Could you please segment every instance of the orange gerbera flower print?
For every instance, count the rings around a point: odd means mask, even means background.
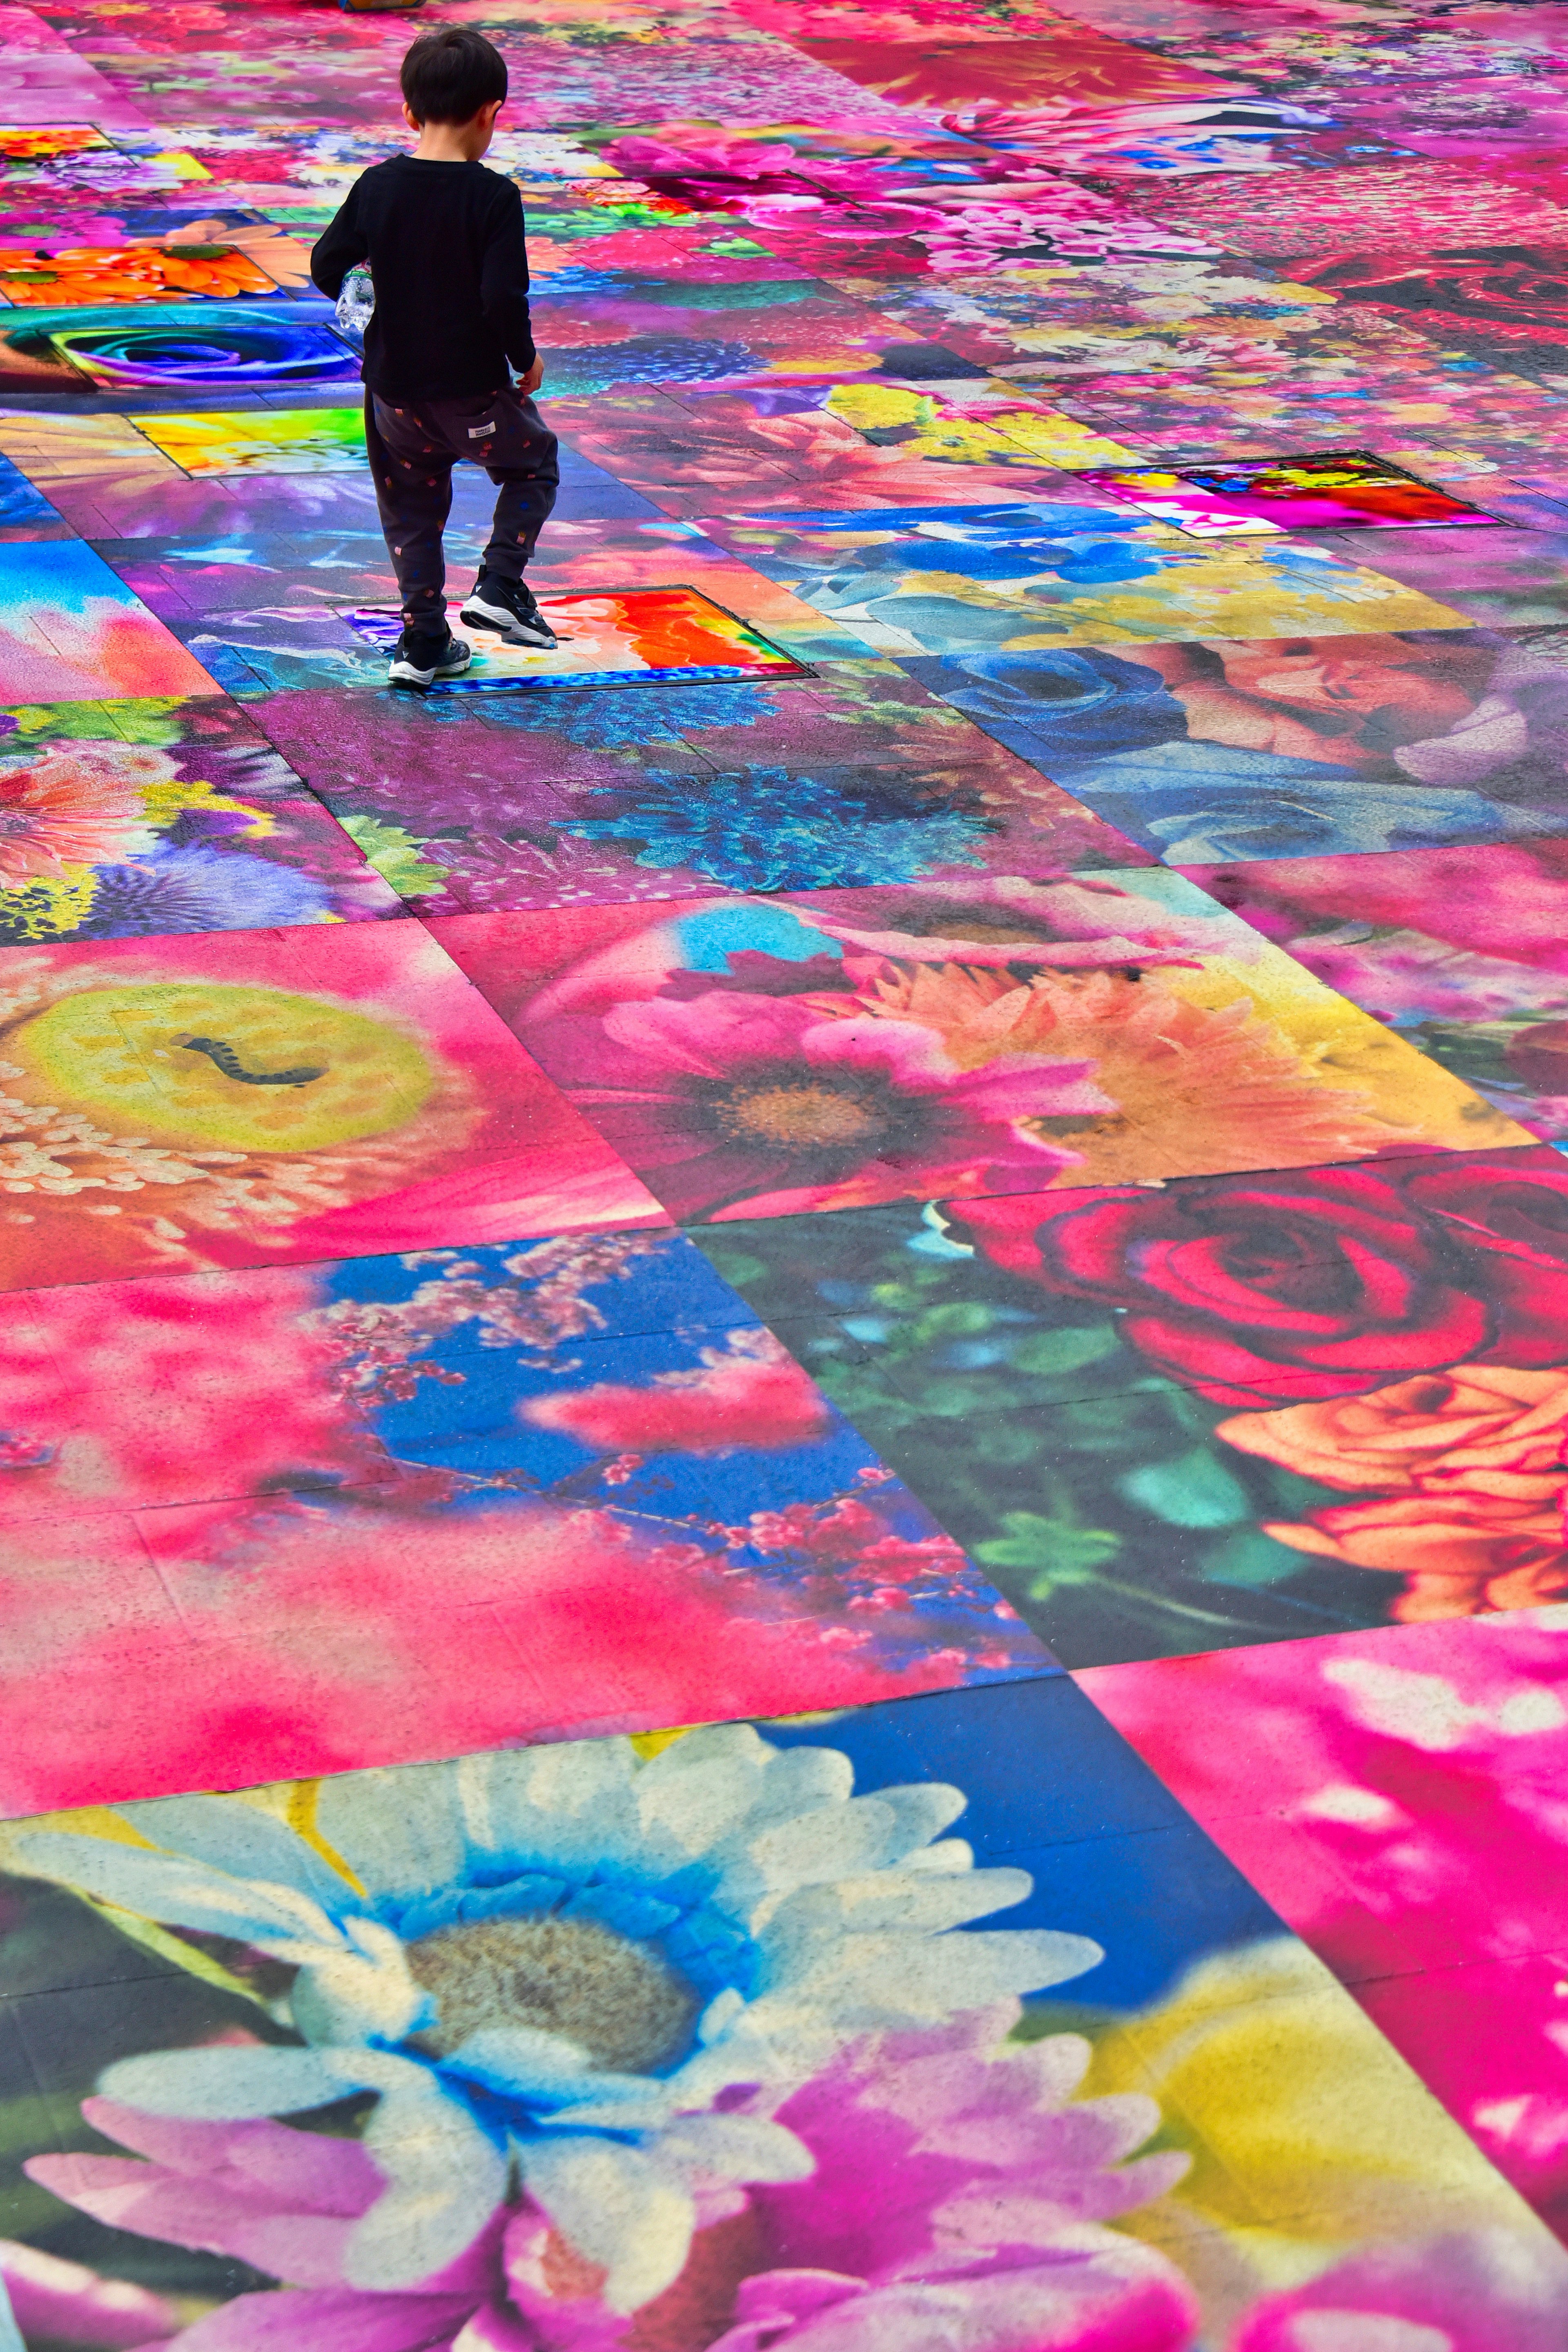
[[[1150,972],[1136,980],[1119,972],[1055,973],[1018,982],[1008,972],[952,964],[905,968],[874,990],[876,1011],[927,1025],[959,1068],[973,1069],[1020,1055],[1046,1055],[1089,1065],[1095,1082],[1117,1107],[1113,1116],[1050,1122],[1049,1133],[1073,1151],[1077,1163],[1056,1181],[1076,1185],[1141,1181],[1156,1166],[1163,1178],[1256,1167],[1299,1166],[1366,1155],[1388,1142],[1396,1130],[1372,1112],[1365,1095],[1325,1082],[1279,1032],[1243,1001],[1218,1010],[1193,1005],[1163,988]]]
[[[22,307],[133,304],[160,299],[224,299],[277,292],[275,281],[247,255],[223,246],[173,247],[131,245],[121,247],[67,248],[51,254],[16,247],[0,247],[0,289],[10,302]]]

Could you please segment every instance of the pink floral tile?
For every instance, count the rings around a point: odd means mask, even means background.
[[[1079,1684],[1293,1927],[1322,1956],[1478,2145],[1560,2234],[1568,2227],[1568,2082],[1560,2026],[1565,1953],[1558,1903],[1563,1826],[1554,1800],[1564,1739],[1563,1611],[1558,1607],[1090,1671]],[[1473,1422],[1468,1475],[1482,1486],[1525,1466],[1531,1405],[1538,1410],[1562,1370],[1537,1376],[1541,1398],[1491,1401],[1485,1425]],[[1269,1761],[1266,1790],[1235,1748],[1237,1724]],[[1432,1402],[1460,1423],[1464,1381],[1456,1378]]]
[[[397,892],[370,864],[350,827],[336,823],[235,705],[214,699],[37,706],[0,713],[0,943],[5,946],[384,919],[405,911]]]
[[[1184,868],[1194,879],[1341,992],[1405,1034],[1544,1140],[1568,1140],[1568,969],[1563,944],[1568,927],[1568,844],[1557,837],[1525,842]]]
[[[5,1364],[0,1534],[10,1568],[2,1681],[50,1694],[41,1731],[0,1775],[0,1812],[409,1759],[590,1728],[642,1730],[679,1718],[862,1700],[1053,1668],[1044,1648],[687,1242],[626,1231],[331,1263],[18,1293],[0,1304]]]
[[[567,1093],[678,1217],[723,1220],[859,1207],[905,1198],[1033,1194],[1041,1188],[1365,1157],[1398,1145],[1521,1142],[1524,1133],[1327,990],[1189,885],[1150,873],[1038,883],[997,876],[949,884],[439,919],[436,932]]]
[[[6,1122],[0,1231],[0,1288],[98,1280],[142,1272],[243,1266],[660,1220],[652,1197],[533,1063],[437,944],[413,923],[393,922],[47,946],[15,952],[0,962],[0,1082]]]

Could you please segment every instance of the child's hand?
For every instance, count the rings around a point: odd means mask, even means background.
[[[518,379],[516,390],[521,394],[530,395],[538,390],[542,381],[543,371],[542,359],[537,356],[526,373]]]

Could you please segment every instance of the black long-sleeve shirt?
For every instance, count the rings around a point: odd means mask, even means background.
[[[311,253],[311,278],[321,292],[334,299],[350,268],[368,260],[374,286],[374,311],[366,330],[363,377],[372,391],[386,398],[430,399],[482,396],[509,383],[508,361],[525,373],[536,357],[530,325],[528,265],[521,195],[514,184],[477,163],[431,161],[401,154],[369,169],[359,178]]]

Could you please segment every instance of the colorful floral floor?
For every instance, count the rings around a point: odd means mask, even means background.
[[[1568,2313],[1568,10],[1547,0],[440,0],[414,18],[273,0],[0,0],[0,2352],[1564,2352]],[[522,186],[563,491],[532,572],[561,655],[479,654],[454,691],[384,690],[391,582],[362,453],[356,357],[308,280],[308,247],[360,169],[397,144],[396,67],[413,29],[461,20],[503,46],[513,89],[492,161]],[[479,475],[455,509],[454,593],[486,534]]]

